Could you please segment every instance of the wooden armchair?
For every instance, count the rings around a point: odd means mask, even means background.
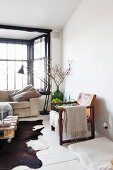
[[[95,131],[94,114],[94,107],[96,96],[97,95],[93,94],[80,93],[78,98],[77,101],[73,102],[69,102],[55,103],[51,103],[51,110],[54,110],[58,112],[59,116],[59,139],[60,145],[65,144],[63,143],[73,142],[87,140],[95,138]],[[87,123],[89,123],[90,127],[91,135],[87,137],[75,139],[71,139],[65,140],[63,138],[63,125],[62,121],[63,123],[62,113],[65,112],[65,107],[62,106],[65,105],[72,105],[75,104],[82,106],[86,106]],[[51,125],[51,130],[53,130],[56,128],[52,126]],[[51,118],[51,114],[50,112],[50,116]]]

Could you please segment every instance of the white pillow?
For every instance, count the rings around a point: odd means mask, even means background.
[[[86,141],[73,144],[69,145],[68,147],[70,151],[74,154],[77,159],[78,157],[84,169],[91,170],[110,170],[111,168],[111,163],[110,163],[113,158],[113,142],[108,139],[104,137],[100,138],[98,138]]]

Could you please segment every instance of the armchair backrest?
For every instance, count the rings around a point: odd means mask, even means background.
[[[96,98],[96,95],[94,94],[80,93],[78,98],[77,102],[79,105],[88,106],[93,106]]]

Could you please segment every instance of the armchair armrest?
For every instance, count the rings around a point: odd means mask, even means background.
[[[39,98],[32,98],[28,101],[30,102],[31,116],[37,116],[39,113]]]
[[[55,111],[59,112],[59,116],[63,117],[62,116],[62,112],[65,111],[65,107],[63,107],[63,105],[67,105],[76,103],[76,104],[80,105],[76,102],[78,101],[73,101],[75,102],[65,102],[55,103],[51,103],[51,110],[55,110]],[[94,114],[94,106],[92,105],[90,106],[86,106],[86,111],[87,119],[89,122],[92,118]]]
[[[60,106],[64,105],[75,104],[73,103],[78,104],[78,102],[76,101],[72,101],[74,102],[60,102],[56,103],[52,102],[51,104],[51,108],[53,111],[55,106],[56,108],[57,104],[59,106],[60,104]]]
[[[56,102],[58,103],[51,102],[51,104],[56,105],[69,104],[77,103],[77,101],[72,101],[74,102]]]
[[[86,108],[90,108],[88,109],[94,108],[94,106],[86,106]]]

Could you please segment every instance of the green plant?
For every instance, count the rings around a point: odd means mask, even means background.
[[[58,103],[62,102],[60,99],[56,98],[51,101],[54,103]]]

